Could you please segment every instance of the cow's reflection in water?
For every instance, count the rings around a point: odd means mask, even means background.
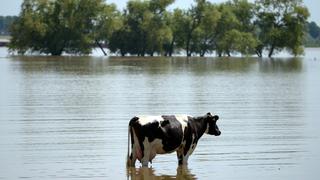
[[[195,175],[191,174],[190,170],[185,166],[180,166],[177,168],[177,172],[176,175],[162,175],[164,174],[155,175],[155,169],[151,168],[143,167],[139,168],[135,168],[131,167],[127,168],[127,175],[128,179],[135,180],[147,179],[154,180],[170,180],[174,179],[181,180],[193,180],[197,179]]]

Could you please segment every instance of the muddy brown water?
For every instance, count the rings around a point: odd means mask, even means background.
[[[126,58],[112,57],[108,58],[98,57],[10,57],[2,55],[0,59],[0,179],[175,179],[317,179],[319,175],[320,101],[320,49],[307,49],[305,58],[277,58],[273,59],[241,58]],[[125,162],[127,150],[127,125],[131,117],[141,114],[159,115],[164,114],[178,114],[203,115],[208,112],[217,113],[220,117],[218,124],[223,134],[219,137],[204,135],[190,159],[188,167],[177,167],[176,154],[160,155],[155,158],[150,168],[140,168],[138,163],[135,168],[126,169]]]

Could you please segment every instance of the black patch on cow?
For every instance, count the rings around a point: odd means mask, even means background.
[[[129,125],[130,126],[132,127],[134,123],[135,123],[140,119],[138,117],[134,117],[130,120]]]
[[[131,120],[129,124],[134,130],[137,137],[139,141],[139,145],[143,154],[144,148],[143,142],[147,137],[149,142],[151,142],[157,139],[161,139],[162,141],[164,151],[169,152],[173,151],[180,146],[183,136],[182,127],[180,123],[176,118],[175,116],[162,116],[163,120],[159,123],[156,119],[146,124],[142,125],[138,122],[139,118],[136,117]],[[131,135],[133,138],[133,133]],[[133,140],[132,143],[134,143]]]
[[[204,133],[206,129],[207,125],[207,124],[204,118],[202,117],[188,117],[188,123],[187,127],[184,132],[184,141],[186,141],[185,147],[184,150],[184,155],[187,155],[187,153],[190,149],[192,144],[193,145],[194,145],[198,143],[198,141]]]
[[[148,123],[146,124],[141,127],[142,132],[143,130],[144,137],[147,137],[149,142],[150,142],[154,141],[157,137],[159,132],[158,132],[159,127],[159,123],[158,121],[154,121],[150,123]]]
[[[161,127],[165,127],[166,125],[170,123],[168,119],[164,119],[166,120],[161,121]]]
[[[191,127],[192,127],[191,123],[193,120],[193,118],[189,117],[188,118],[188,123],[186,128],[185,129],[184,133],[184,137],[183,141],[186,141],[186,144],[185,145],[183,154],[186,155],[190,148],[192,141],[192,134]]]
[[[180,146],[183,138],[183,134],[182,127],[181,123],[178,121],[176,117],[172,115],[170,116],[164,116],[166,115],[162,116],[162,117],[164,121],[161,124],[161,130],[162,136],[159,138],[162,139],[163,147],[164,150],[168,152],[170,152],[174,150]]]

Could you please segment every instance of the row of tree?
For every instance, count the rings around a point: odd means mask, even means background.
[[[287,50],[296,56],[302,54],[307,21],[309,13],[301,0],[257,0],[253,3],[243,0],[231,0],[224,3],[216,4],[203,0],[195,0],[194,4],[187,10],[181,9],[167,10],[168,6],[172,4],[175,0],[130,0],[123,12],[118,11],[114,4],[107,4],[102,0],[24,0],[21,8],[21,12],[18,18],[13,24],[11,30],[12,39],[9,49],[22,53],[33,51],[54,55],[60,55],[64,52],[76,54],[88,54],[95,45],[101,46],[106,45],[111,52],[122,55],[136,55],[140,56],[151,55],[160,55],[171,56],[175,53],[185,51],[187,56],[197,55],[202,56],[215,52],[219,57],[224,55],[231,56],[233,52],[245,55],[257,54],[261,58],[266,51],[270,58],[276,51]]]

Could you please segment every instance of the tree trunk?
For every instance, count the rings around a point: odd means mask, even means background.
[[[173,53],[174,47],[175,37],[174,36],[170,45],[169,51],[169,55],[171,58]]]
[[[96,43],[103,53],[105,57],[106,55],[107,57],[107,54],[100,43],[99,44],[98,40],[94,40],[96,41]]]
[[[268,57],[271,58],[274,52],[274,46],[272,45],[269,52]]]
[[[200,57],[204,57],[206,51],[205,50],[201,50],[203,51],[200,51]]]
[[[53,56],[61,56],[62,52],[63,52],[63,48],[59,49],[58,51],[58,49],[50,50],[50,54]]]
[[[228,49],[227,54],[228,55],[226,56],[231,57],[230,51]]]
[[[61,56],[62,52],[51,52],[51,55],[54,56]]]
[[[220,51],[216,51],[216,52],[218,55],[218,57],[222,57],[222,52]]]
[[[263,46],[262,45],[258,46],[255,50],[255,52],[258,56],[259,57],[261,58],[263,55]]]
[[[190,32],[187,37],[186,48],[187,56],[190,57],[191,55],[190,48],[191,34]]]
[[[187,56],[190,57],[191,55],[189,47],[189,43],[187,43],[186,52]]]
[[[254,52],[258,55],[257,56],[261,58],[262,56],[262,52],[258,50],[257,50]]]
[[[122,51],[120,51],[121,56],[124,57],[125,55],[126,54]]]

